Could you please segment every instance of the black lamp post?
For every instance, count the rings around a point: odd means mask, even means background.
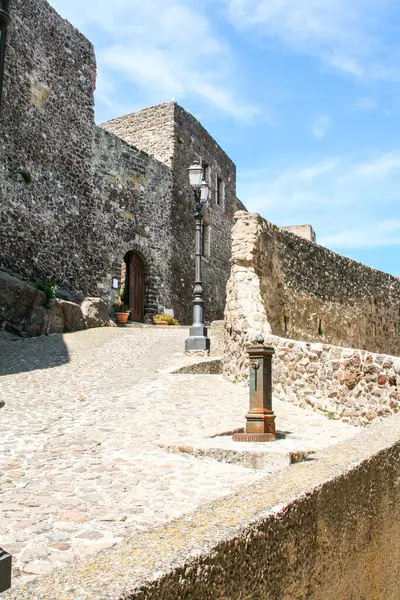
[[[196,243],[195,266],[195,277],[193,307],[193,324],[189,331],[189,336],[185,342],[185,351],[208,351],[210,348],[210,341],[207,329],[204,324],[204,304],[201,271],[202,245],[202,235],[203,219],[202,206],[208,202],[210,190],[206,182],[203,178],[203,169],[201,163],[196,161],[188,168],[190,184],[195,194],[195,239]]]
[[[7,28],[10,18],[8,13],[10,0],[0,0],[0,109],[1,107],[1,103],[3,83],[4,63],[5,59],[6,41]]]

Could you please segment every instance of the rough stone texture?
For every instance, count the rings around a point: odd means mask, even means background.
[[[128,251],[135,250],[143,254],[146,266],[146,315],[157,312],[159,305],[171,306],[170,279],[170,192],[172,187],[170,170],[144,153],[94,125],[93,113],[93,91],[95,87],[96,67],[93,47],[80,33],[58,15],[45,0],[16,0],[12,4],[7,53],[3,109],[0,121],[0,230],[1,237],[0,264],[32,281],[45,280],[56,283],[72,295],[73,299],[100,295],[110,303],[114,293],[111,287],[113,276],[120,276],[123,258]],[[31,178],[30,184],[22,178],[21,169]]]
[[[0,330],[7,330],[20,336],[34,336],[48,334],[78,331],[86,328],[85,319],[81,308],[78,304],[59,298],[48,300],[44,292],[38,290],[30,284],[0,269]],[[106,304],[99,298],[90,298],[85,300],[82,305],[87,312],[90,327],[94,327],[108,325],[110,320]],[[101,307],[101,314],[98,312]]]
[[[92,236],[98,240],[90,246],[91,260],[96,264],[100,258],[99,267],[96,276],[96,288],[92,285],[103,298],[111,300],[115,291],[111,290],[112,277],[121,277],[121,268],[125,254],[134,249],[143,259],[145,270],[145,315],[149,321],[152,315],[162,311],[162,307],[172,308],[171,285],[171,203],[172,175],[169,168],[108,132],[96,127],[93,142],[94,195],[96,199],[95,212],[92,216]]]
[[[222,357],[224,353],[225,348],[224,343],[224,320],[218,321],[213,321],[209,327],[210,347],[210,355],[215,356]]]
[[[101,296],[110,304],[113,299],[112,278],[121,276],[121,264],[127,252],[134,250],[142,256],[145,266],[145,316],[148,321],[154,313],[173,308],[180,321],[189,323],[194,266],[194,200],[188,184],[187,168],[197,153],[210,163],[210,181],[214,196],[206,216],[212,227],[211,258],[204,261],[208,321],[222,317],[225,298],[225,285],[229,274],[230,232],[235,202],[235,166],[194,117],[173,103],[145,111],[138,116],[144,140],[139,149],[93,124],[93,93],[96,77],[96,64],[92,45],[66,21],[60,18],[45,0],[16,0],[12,3],[5,73],[3,107],[0,124],[0,266],[31,281],[45,280],[56,283],[71,295],[68,299],[76,301],[85,296]],[[225,181],[225,207],[216,206],[215,191],[217,173]],[[158,161],[141,149],[153,149],[146,141],[146,135],[159,146]],[[156,121],[155,129],[148,130],[145,114]]]
[[[312,598],[316,600],[398,600],[400,569],[400,485],[400,418],[396,416],[346,442],[317,453],[312,460],[291,466],[276,474],[176,521],[140,534],[75,566],[6,593],[5,600],[22,600],[60,598],[67,600],[169,600],[188,598],[195,600],[288,600]]]
[[[233,253],[231,275],[227,289],[227,302],[225,316],[225,337],[224,374],[236,380],[247,380],[249,371],[247,348],[261,332],[265,337],[265,344],[277,349],[273,364],[274,394],[303,406],[307,404],[341,419],[364,426],[377,417],[384,417],[399,410],[400,396],[400,359],[383,354],[339,347],[323,343],[311,344],[271,335],[282,326],[276,315],[282,310],[289,320],[288,329],[301,338],[315,338],[311,326],[322,316],[327,329],[318,339],[342,339],[345,344],[358,340],[362,345],[398,349],[399,339],[397,334],[390,335],[387,321],[398,316],[398,298],[394,291],[400,288],[399,280],[344,258],[314,244],[280,231],[258,215],[240,212],[236,214],[237,221],[233,230]],[[361,310],[372,311],[380,329],[376,326],[375,336],[370,337],[364,314],[351,330],[347,327],[348,319],[357,319]],[[317,260],[335,282],[337,288],[336,297],[323,272],[318,283]],[[353,284],[357,278],[360,285],[358,293]],[[332,291],[330,299],[326,295]],[[307,259],[303,254],[307,250]]]
[[[63,333],[65,325],[64,314],[62,303],[59,299],[51,299],[48,303],[48,323],[46,333]]]
[[[184,366],[172,371],[173,374],[222,374],[222,358],[205,358],[205,359],[184,365]]]
[[[196,119],[176,103],[172,102],[151,108],[104,123],[102,127],[147,152],[171,168],[173,185],[170,210],[171,226],[171,275],[172,305],[179,320],[183,323],[191,323],[191,307],[194,267],[194,196],[189,184],[187,169],[195,158],[201,157],[204,165],[208,166],[207,175],[211,193],[211,199],[205,213],[206,222],[211,228],[211,238],[210,257],[203,260],[204,297],[206,301],[205,316],[207,323],[222,317],[225,303],[226,285],[229,274],[229,263],[231,248],[231,229],[233,221],[233,215],[237,208],[236,191],[236,168],[232,161]],[[217,177],[224,181],[224,197],[219,206],[217,203]]]
[[[47,321],[47,313],[44,307],[47,303],[47,299],[46,295],[29,284],[15,277],[4,271],[0,270],[0,330],[5,328],[21,335],[39,335],[45,332]]]
[[[170,370],[193,362],[182,353],[187,330],[179,327],[159,328],[142,325],[141,327],[92,329],[72,334],[45,336],[28,339],[0,339],[1,398],[7,400],[0,422],[0,527],[2,544],[14,554],[14,586],[27,581],[33,569],[38,573],[55,569],[118,543],[137,532],[177,517],[246,484],[252,484],[264,475],[232,464],[217,462],[206,456],[200,461],[185,453],[171,455],[168,450],[173,442],[185,447],[194,439],[210,438],[213,444],[217,435],[241,428],[248,403],[247,388],[227,382],[221,375],[172,374]],[[273,447],[286,447],[286,465],[289,450],[320,449],[358,434],[359,430],[347,424],[329,420],[313,411],[275,400],[274,407],[280,429],[293,433]],[[263,467],[265,473],[276,473],[282,466],[282,461],[270,460]],[[70,545],[68,551],[57,548],[54,544]]]
[[[72,332],[81,330],[86,328],[86,324],[81,307],[75,303],[59,299],[58,301],[61,303],[63,311],[64,321],[64,332]]]
[[[300,342],[269,335],[265,337],[265,345],[275,348],[273,363],[273,396],[304,407],[308,405],[334,419],[339,419],[357,425],[366,425],[378,417],[386,417],[400,411],[400,358],[353,349],[347,349],[325,344]],[[225,354],[223,370],[225,375],[238,381],[248,381],[249,365],[248,356],[241,338],[234,335],[230,339],[232,345]]]
[[[297,235],[307,240],[312,242],[316,242],[316,235],[311,225],[294,225],[290,226],[280,227],[280,229]]]
[[[106,303],[100,298],[94,298],[90,297],[92,298],[87,298],[82,302],[81,307],[82,313],[87,329],[106,326],[110,323],[110,317]]]
[[[50,279],[72,290],[78,289],[79,271],[86,271],[88,258],[80,248],[87,235],[87,219],[91,185],[91,167],[90,163],[93,123],[93,92],[96,67],[92,45],[68,23],[60,18],[45,0],[15,0],[10,5],[11,21],[8,32],[2,111],[0,119],[0,217],[1,237],[0,264],[32,280]],[[21,169],[28,180],[22,178]]]
[[[400,354],[399,317],[400,279],[368,267],[287,232],[281,230],[258,215],[239,211],[235,216],[236,222],[233,229],[232,254],[232,268],[230,277],[226,315],[228,330],[252,330],[305,341],[318,341],[396,355]]]

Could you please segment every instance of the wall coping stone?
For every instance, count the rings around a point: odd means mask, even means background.
[[[171,577],[171,587],[179,585],[180,577],[199,578],[203,583],[208,571],[199,570],[207,556],[213,561],[223,549],[224,543],[249,539],[259,525],[271,520],[284,523],[285,516],[294,503],[311,498],[313,494],[324,489],[331,482],[345,480],[386,453],[400,452],[400,415],[396,415],[361,432],[350,440],[316,453],[314,461],[300,463],[285,469],[273,477],[267,477],[251,487],[245,487],[236,493],[167,524],[141,533],[109,550],[76,564],[74,569],[67,568],[6,593],[4,600],[48,600],[58,598],[65,600],[131,600],[135,598],[160,599],[157,590],[152,588],[165,577],[162,600],[172,599],[168,592],[168,582]]]

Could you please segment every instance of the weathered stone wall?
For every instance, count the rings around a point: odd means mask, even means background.
[[[163,163],[171,167],[173,163],[175,148],[175,103],[172,102],[148,108],[128,115],[122,116],[101,124],[102,128],[116,135],[130,144],[139,148]]]
[[[224,375],[239,381],[248,379],[249,363],[246,349],[261,332],[265,337],[265,344],[275,348],[276,353],[273,364],[274,394],[282,399],[304,406],[308,404],[337,418],[363,426],[376,417],[383,417],[400,410],[400,359],[385,354],[399,352],[399,339],[394,324],[398,318],[400,283],[398,279],[374,270],[335,254],[326,249],[279,230],[258,215],[238,212],[233,232],[233,250],[231,274],[227,288],[227,301],[225,315]],[[288,339],[290,335],[296,338],[322,341],[314,344]],[[323,324],[323,330],[318,333],[319,321]],[[373,320],[376,325],[372,331],[369,323]],[[346,347],[328,344],[330,340]],[[348,349],[358,345],[359,349]]]
[[[234,164],[196,119],[182,108],[176,105],[175,110],[176,133],[175,138],[175,149],[173,169],[174,177],[174,188],[172,208],[172,218],[174,234],[172,268],[173,277],[172,281],[174,300],[186,322],[191,321],[191,305],[194,274],[194,204],[193,193],[189,184],[187,169],[196,157],[200,156],[204,164],[208,165],[211,199],[205,212],[205,217],[211,229],[210,257],[203,259],[203,272],[205,308],[205,320],[209,322],[223,318],[226,296],[226,285],[229,278],[231,249],[231,232],[236,199],[236,169]],[[217,205],[217,176],[224,182],[224,198],[221,205]]]
[[[278,228],[256,214],[238,211],[233,232],[232,265],[226,318],[234,329],[259,330],[288,338],[309,341],[318,341],[396,355],[400,355],[400,279],[368,267]]]
[[[81,240],[86,237],[85,220],[90,195],[91,173],[90,165],[93,122],[93,90],[95,83],[96,64],[92,45],[68,23],[60,18],[44,0],[16,0],[10,4],[11,22],[9,27],[4,82],[4,92],[0,125],[0,261],[1,265],[32,279],[43,277],[50,278],[65,286],[78,288],[77,282],[79,269],[82,277],[85,263],[79,247]],[[26,182],[21,175],[23,169]]]
[[[171,277],[171,219],[170,215],[171,207],[172,173],[166,166],[150,157],[145,153],[100,128],[96,128],[93,140],[93,166],[95,208],[90,226],[93,242],[90,251],[98,268],[95,275],[98,291],[103,297],[111,294],[112,277],[120,277],[123,258],[128,251],[134,250],[140,253],[144,261],[146,270],[146,314],[155,314],[164,307],[172,308]]]
[[[177,104],[173,102],[147,109],[104,123],[102,127],[144,150],[172,168],[173,188],[171,211],[172,253],[171,269],[172,303],[180,322],[191,322],[191,305],[194,274],[194,198],[189,183],[187,169],[195,159],[201,157],[203,164],[208,166],[207,172],[208,180],[211,190],[211,200],[205,212],[206,223],[211,227],[211,237],[210,256],[203,259],[204,297],[206,301],[206,320],[211,321],[222,317],[225,303],[225,290],[229,272],[229,263],[231,248],[231,229],[236,208],[236,167],[225,153],[195,118]],[[218,206],[217,199],[217,177],[224,182],[224,197]]]
[[[44,280],[56,283],[77,298],[99,294],[110,302],[113,296],[112,276],[120,277],[123,258],[128,251],[135,250],[142,256],[146,272],[146,316],[171,308],[182,322],[190,322],[194,264],[194,201],[188,185],[187,168],[196,155],[201,155],[210,167],[210,182],[214,196],[206,216],[211,229],[211,257],[204,260],[205,295],[207,302],[207,321],[222,317],[225,300],[225,287],[229,272],[230,236],[235,195],[235,166],[195,119],[174,103],[158,106],[112,122],[101,129],[95,126],[93,115],[93,92],[96,80],[96,64],[92,45],[75,29],[55,12],[45,0],[16,0],[12,4],[5,75],[4,108],[0,122],[0,266],[29,280]],[[222,177],[225,185],[224,206],[216,206],[216,176]],[[121,136],[125,141],[103,130],[108,129]]]
[[[382,418],[400,412],[400,358],[381,354],[376,354],[361,350],[340,347],[317,343],[300,342],[271,335],[266,335],[264,344],[275,349],[273,361],[273,397],[305,407],[309,406],[326,414],[329,418],[342,420],[358,426],[365,426],[378,417]],[[237,381],[248,381],[249,363],[247,354],[236,336],[236,341],[230,342],[230,346],[225,348],[223,371],[226,376]]]
[[[398,416],[376,425],[345,442],[313,455],[313,459],[287,468],[231,495],[169,524],[145,531],[85,561],[75,563],[74,569],[68,568],[5,593],[4,600],[30,600],[34,598],[62,598],[76,600],[76,589],[81,599],[136,600],[174,600],[186,598],[193,600],[350,600],[398,600],[400,571],[400,420]]]
[[[95,86],[96,68],[93,47],[81,34],[55,12],[45,0],[15,0],[12,4],[6,63],[3,110],[0,121],[0,266],[33,281],[46,280],[56,283],[76,297],[101,295],[109,301],[112,295],[112,275],[119,275],[124,254],[130,250],[136,250],[143,254],[146,267],[146,315],[157,312],[160,307],[171,308],[171,201],[172,177],[170,168],[94,125],[93,92]]]
[[[293,225],[291,226],[280,227],[280,229],[297,235],[303,238],[312,242],[316,242],[316,235],[311,225]]]

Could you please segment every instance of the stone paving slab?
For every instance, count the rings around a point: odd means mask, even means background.
[[[185,329],[115,328],[90,330],[67,335],[19,340],[0,339],[0,400],[5,400],[5,407],[1,410],[0,431],[2,450],[0,457],[0,518],[1,544],[14,555],[14,585],[28,581],[34,576],[46,574],[73,561],[107,549],[136,533],[191,512],[200,506],[259,480],[265,473],[234,464],[219,462],[210,457],[200,460],[189,454],[170,454],[165,447],[170,442],[204,438],[242,426],[248,395],[246,388],[228,382],[218,375],[171,375],[169,371],[185,363],[182,350],[187,333]],[[327,437],[332,444],[353,434],[358,430],[281,402],[279,413],[290,421],[281,421],[283,427],[302,428],[306,422],[317,438]]]

